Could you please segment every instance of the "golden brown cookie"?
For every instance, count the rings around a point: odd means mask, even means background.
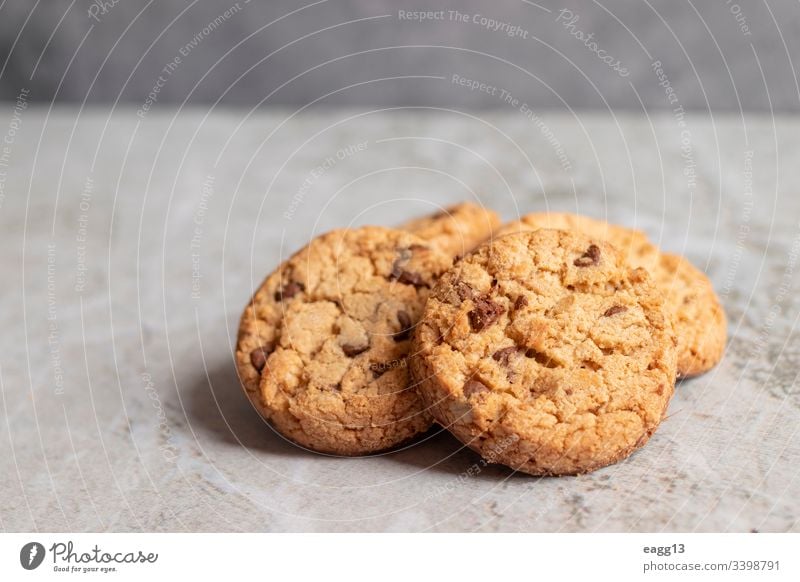
[[[462,256],[490,238],[495,230],[500,224],[499,216],[494,212],[486,208],[468,202],[464,202],[444,209],[437,213],[410,221],[398,227],[413,233],[430,242],[444,252],[452,256]]]
[[[435,281],[451,264],[453,259],[432,248],[429,243],[407,232],[376,227],[366,227],[350,230],[338,230],[318,237],[283,264],[265,280],[242,315],[236,357],[239,374],[248,397],[267,420],[286,437],[318,452],[347,455],[359,455],[389,449],[428,429],[432,421],[410,383],[407,362],[412,333]]]
[[[418,389],[438,422],[487,459],[535,475],[580,474],[615,462],[642,446],[658,427],[674,390],[676,371],[676,338],[661,295],[644,269],[629,269],[620,253],[607,242],[577,232],[544,229],[496,238],[465,257],[441,278],[431,294],[416,333],[412,369]]]
[[[631,266],[647,269],[662,292],[675,321],[675,329],[678,339],[678,374],[682,377],[698,375],[714,367],[722,358],[726,340],[726,318],[719,300],[708,277],[684,258],[660,252],[658,248],[650,242],[643,232],[614,225],[584,216],[565,213],[532,213],[504,226],[497,231],[497,236],[519,231],[543,228],[571,229],[608,241],[624,253]]]
[[[678,255],[661,252],[657,263],[645,266],[653,274],[656,284],[664,294],[668,309],[672,313],[678,341],[678,369],[680,377],[689,377],[701,374],[713,368],[720,360],[724,352],[727,336],[727,325],[725,313],[708,277],[686,259]]]

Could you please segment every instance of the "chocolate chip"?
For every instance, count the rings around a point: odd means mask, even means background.
[[[615,305],[608,309],[604,312],[603,316],[608,317],[612,316],[616,314],[625,312],[628,308],[625,306],[619,305]]]
[[[557,368],[558,366],[552,359],[552,358],[532,348],[530,348],[525,352],[525,356],[534,360],[543,366],[549,368]]]
[[[394,341],[399,342],[408,339],[413,326],[411,318],[407,312],[403,310],[397,311],[397,318],[399,325],[400,323],[401,330],[393,335]]]
[[[289,282],[281,289],[277,291],[274,295],[275,301],[281,301],[292,298],[297,294],[305,290],[304,284],[297,282]]]
[[[512,356],[520,350],[515,346],[503,348],[495,352],[492,356],[493,359],[507,366]]]
[[[412,244],[410,247],[399,249],[399,256],[394,262],[389,277],[390,280],[396,280],[403,284],[412,285],[416,287],[426,287],[428,286],[420,274],[406,269],[405,266],[409,261],[413,255],[413,250],[418,250],[422,248],[428,248],[417,244]]]
[[[601,252],[599,247],[595,244],[591,244],[583,255],[574,261],[574,265],[580,267],[586,267],[595,265],[599,263]]]
[[[473,288],[465,282],[461,281],[457,281],[454,286],[457,296],[463,301],[470,298],[474,297],[475,293]]]
[[[489,299],[487,295],[482,295],[473,299],[475,307],[472,311],[468,312],[468,318],[473,331],[480,331],[493,324],[505,311],[503,307]]]
[[[517,310],[521,309],[528,305],[528,301],[526,297],[521,295],[516,298],[514,305],[514,308]]]
[[[341,346],[343,351],[345,355],[352,358],[368,350],[370,346],[369,341],[365,343],[361,344],[345,344]]]
[[[419,273],[403,270],[398,273],[392,272],[392,278],[403,284],[410,285],[417,287],[426,287],[427,285],[422,277]]]
[[[250,358],[251,363],[256,370],[260,373],[266,365],[268,357],[275,349],[275,342],[267,342],[267,343],[251,351]]]
[[[397,319],[400,324],[405,328],[411,327],[411,318],[407,312],[403,310],[397,311]]]
[[[476,380],[469,380],[464,384],[463,391],[464,395],[468,398],[475,394],[477,394],[485,392],[489,392],[489,388],[481,382]]]
[[[417,286],[421,286],[423,283],[419,274],[406,270],[405,266],[409,261],[413,255],[412,249],[418,245],[413,245],[410,247],[398,249],[399,256],[394,262],[389,276],[389,280],[396,280],[402,283]]]

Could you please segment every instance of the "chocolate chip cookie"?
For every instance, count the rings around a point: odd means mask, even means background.
[[[434,214],[416,219],[403,224],[399,228],[409,231],[426,240],[447,254],[454,256],[462,256],[492,236],[493,232],[500,224],[499,216],[493,211],[469,202],[465,202],[444,209]]]
[[[432,420],[409,381],[407,358],[411,345],[411,337],[427,298],[438,277],[452,264],[452,258],[434,249],[430,243],[405,231],[374,227],[334,231],[318,237],[283,264],[263,282],[242,315],[236,355],[239,374],[248,397],[267,420],[286,437],[310,449],[331,454],[358,455],[389,449],[430,428]]]
[[[643,232],[614,225],[584,216],[562,213],[532,213],[499,229],[496,236],[510,233],[541,228],[551,228],[576,230],[611,243],[624,253],[631,266],[646,268],[664,294],[667,305],[674,318],[676,332],[678,339],[678,372],[681,377],[698,375],[714,367],[722,357],[726,340],[726,318],[719,300],[708,277],[688,261],[680,256],[661,253],[657,247],[651,243]]]
[[[727,325],[725,313],[708,277],[682,256],[661,252],[656,261],[642,265],[653,274],[656,284],[664,294],[668,309],[672,313],[678,341],[678,371],[680,377],[689,377],[701,374],[713,368],[721,359],[724,353],[727,336]]]
[[[496,238],[461,259],[434,287],[416,332],[412,370],[420,392],[438,422],[485,458],[537,476],[585,473],[620,460],[644,444],[659,426],[673,392],[676,375],[676,338],[661,295],[644,269],[629,269],[619,251],[605,241],[576,232],[544,229]]]

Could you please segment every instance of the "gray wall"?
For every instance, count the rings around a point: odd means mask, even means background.
[[[151,103],[155,109],[169,102],[221,102],[227,104],[305,104],[336,90],[323,103],[380,106],[413,105],[499,107],[502,90],[538,107],[568,107],[631,109],[659,109],[678,104],[685,108],[723,110],[797,111],[800,105],[796,65],[800,65],[800,3],[796,0],[757,2],[718,0],[626,0],[551,2],[452,0],[429,1],[331,0],[316,3],[246,0],[151,1],[107,0],[103,10],[101,0],[8,0],[0,3],[0,98],[13,99],[24,87],[33,101],[128,102],[140,108],[157,83],[163,85]],[[399,19],[399,10],[444,10],[444,20],[420,22]],[[489,30],[473,19],[477,14],[517,28],[519,36]],[[487,83],[496,90],[472,91],[452,82],[453,74]],[[653,60],[660,60],[669,85],[676,93],[671,105],[653,67]],[[601,50],[629,73],[623,76],[601,60],[594,50]],[[579,18],[570,25],[558,12],[566,7]],[[597,45],[588,47],[576,35],[592,33]],[[449,9],[467,14],[467,23],[450,17]],[[162,71],[177,55],[182,61],[166,75]],[[185,50],[194,38],[196,47]]]

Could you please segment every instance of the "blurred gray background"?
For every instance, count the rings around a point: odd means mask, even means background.
[[[99,103],[127,102],[140,106],[149,101],[152,109],[171,103],[275,104],[302,105],[318,100],[325,105],[502,107],[502,90],[538,108],[671,109],[676,105],[695,110],[798,111],[800,90],[795,66],[800,59],[800,3],[796,0],[760,1],[622,0],[554,2],[453,0],[391,2],[387,0],[250,1],[244,0],[146,1],[120,0],[0,0],[0,98],[12,100],[25,88],[29,100]],[[487,84],[486,90],[470,89],[453,82],[453,75]],[[404,13],[425,10],[435,11],[433,19],[417,20]],[[653,61],[663,63],[663,75],[654,70]],[[668,87],[676,94],[670,103]]]

